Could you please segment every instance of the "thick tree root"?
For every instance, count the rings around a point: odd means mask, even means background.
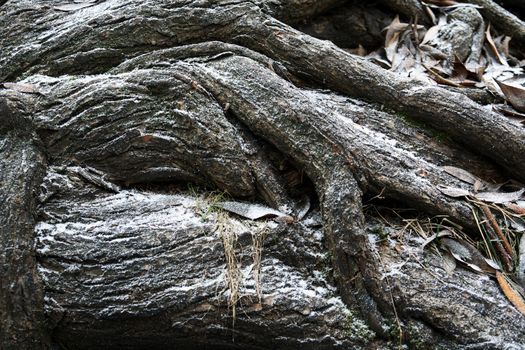
[[[42,334],[44,315],[55,330],[54,340],[66,346],[92,349],[106,346],[151,347],[207,345],[247,348],[295,348],[302,343],[316,348],[387,347],[393,338],[417,348],[419,340],[453,349],[469,344],[474,348],[517,348],[524,342],[523,319],[499,293],[493,280],[463,271],[449,277],[437,257],[430,254],[433,266],[424,265],[419,241],[411,235],[402,250],[390,238],[381,244],[372,226],[377,223],[363,212],[363,196],[383,196],[432,215],[442,215],[470,230],[476,226],[469,204],[443,195],[439,186],[467,187],[439,167],[454,164],[481,175],[489,173],[525,180],[525,128],[452,91],[401,78],[329,43],[303,34],[275,18],[296,24],[343,2],[339,1],[129,1],[107,0],[70,14],[29,0],[0,8],[8,14],[1,16],[0,80],[23,80],[0,91],[0,175],[3,179],[0,195],[8,211],[1,215],[0,257],[6,268],[0,293],[0,339],[7,348],[40,348],[50,341]],[[147,188],[192,182],[247,200],[263,199],[269,204],[295,216],[301,210],[279,163],[279,157],[294,164],[313,183],[322,217],[322,230],[314,209],[303,223],[269,225],[272,237],[285,237],[286,243],[272,242],[262,264],[270,290],[259,304],[254,280],[241,303],[248,316],[224,322],[226,293],[220,293],[223,251],[213,232],[216,223],[210,207],[196,215],[200,201],[171,193],[157,194]],[[265,224],[234,220],[228,223],[246,249],[247,232],[259,232]],[[325,250],[329,253],[339,300],[328,276],[312,278],[323,272],[318,258]],[[45,301],[39,291],[32,239],[38,233],[39,275],[44,278]],[[392,2],[410,16],[422,11],[420,2]],[[453,139],[436,144],[428,128],[444,132]],[[36,199],[47,162],[47,174],[39,197],[42,208],[36,221]],[[324,92],[304,87],[312,85],[332,89]]]

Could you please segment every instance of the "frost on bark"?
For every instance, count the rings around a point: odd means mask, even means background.
[[[525,178],[525,129],[520,121],[494,112],[490,104],[503,102],[485,89],[438,85],[427,80],[406,78],[349,52],[360,43],[368,48],[382,44],[384,29],[398,12],[406,21],[431,26],[430,8],[418,1],[396,1],[365,5],[349,1],[188,1],[89,1],[65,3],[27,0],[0,2],[0,144],[0,263],[0,349],[196,348],[287,349],[393,349],[403,345],[416,349],[521,349],[525,341],[525,318],[504,296],[492,274],[476,273],[459,264],[454,270],[437,242],[424,241],[444,225],[476,240],[482,223],[473,197],[451,196],[450,189],[467,191],[489,184],[463,181],[443,166],[454,166],[493,182],[514,179],[510,186],[519,189]],[[525,43],[519,5],[509,7],[517,16],[490,1],[468,1],[485,7],[459,6],[430,45],[444,45],[443,54],[468,60],[485,29],[483,15],[520,47]],[[263,204],[282,215],[252,221],[220,208],[224,200]],[[525,265],[512,255],[511,273],[519,280],[525,275]],[[523,210],[522,192],[510,204]],[[463,37],[445,35],[456,30],[467,34]],[[502,71],[520,71],[519,63]],[[472,52],[463,52],[467,38]]]

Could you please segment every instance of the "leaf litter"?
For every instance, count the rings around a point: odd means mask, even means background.
[[[520,112],[525,112],[525,79],[515,80],[524,73],[525,60],[513,56],[511,37],[502,35],[494,36],[495,31],[490,24],[482,22],[472,35],[472,42],[466,42],[458,47],[451,47],[450,35],[457,37],[453,31],[457,23],[454,18],[454,12],[462,8],[482,8],[477,5],[450,0],[424,0],[423,4],[426,11],[434,21],[434,26],[426,27],[417,23],[403,23],[397,15],[385,29],[385,41],[382,49],[368,53],[365,58],[384,68],[405,76],[432,84],[447,85],[459,88],[467,87],[471,88],[486,89],[510,105],[493,104],[493,112],[516,119],[525,126],[525,116]],[[457,51],[467,44],[471,49],[468,57],[458,57]],[[359,56],[367,51],[359,50]],[[525,56],[518,51],[517,55]]]
[[[436,85],[446,85],[462,88],[485,89],[507,104],[491,104],[494,112],[525,125],[525,54],[512,50],[511,37],[497,34],[490,24],[482,22],[472,33],[472,41],[456,48],[447,47],[446,37],[451,35],[451,31],[454,26],[454,11],[466,7],[477,9],[482,7],[451,0],[422,0],[423,5],[433,24],[429,27],[419,25],[416,20],[411,23],[403,23],[397,15],[385,30],[384,48],[367,53],[361,49],[356,52],[377,65],[401,75]],[[424,235],[423,248],[438,239],[446,250],[444,255],[446,273],[451,274],[454,270],[457,262],[479,273],[485,273],[495,276],[505,295],[518,310],[525,314],[525,305],[521,286],[525,286],[525,233],[525,189],[523,184],[491,183],[457,167],[446,166],[441,169],[466,185],[458,187],[439,187],[440,191],[447,196],[466,199],[471,206],[482,240],[475,242],[459,229],[459,234],[453,229],[438,229],[432,236]],[[465,45],[471,49],[468,55],[457,55]],[[518,248],[516,242],[521,235],[521,243]]]
[[[435,234],[424,242],[424,246],[439,238],[440,243],[455,260],[473,271],[495,275],[499,285],[506,297],[521,313],[525,314],[525,305],[523,289],[525,285],[525,188],[522,184],[509,181],[504,184],[491,184],[463,169],[452,166],[442,166],[443,171],[466,184],[465,187],[438,187],[442,193],[453,198],[466,198],[472,206],[473,213],[484,244],[482,246],[491,258],[487,258],[473,245],[453,234]],[[444,262],[447,273],[453,270],[453,266],[444,257]],[[500,190],[506,186],[515,190],[504,192]],[[519,246],[517,242],[521,235]]]

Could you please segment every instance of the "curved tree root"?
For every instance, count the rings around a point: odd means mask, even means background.
[[[158,209],[151,196],[120,190],[119,186],[159,182],[191,182],[213,186],[238,197],[253,198],[261,194],[272,206],[295,207],[282,175],[268,158],[261,155],[259,138],[272,145],[306,172],[315,187],[323,217],[323,229],[340,293],[346,305],[334,304],[326,348],[350,345],[337,330],[344,321],[336,314],[359,305],[361,316],[384,342],[401,325],[411,346],[419,337],[452,348],[469,343],[479,347],[517,346],[524,342],[523,323],[516,311],[499,295],[494,283],[461,270],[460,277],[442,276],[443,269],[432,255],[438,272],[420,268],[423,255],[413,241],[404,254],[376,241],[363,212],[362,194],[382,194],[434,215],[444,215],[470,229],[475,221],[467,203],[444,196],[437,186],[465,187],[438,167],[452,160],[468,166],[468,158],[454,156],[454,143],[444,145],[444,156],[427,144],[428,138],[407,140],[403,132],[391,132],[381,122],[399,123],[413,133],[405,119],[410,116],[444,132],[474,152],[480,151],[518,180],[525,180],[525,129],[452,91],[399,78],[333,45],[300,33],[274,18],[295,22],[300,18],[320,13],[340,2],[280,1],[271,4],[252,2],[132,1],[126,6],[110,0],[85,9],[82,15],[63,13],[26,1],[8,8],[0,23],[0,28],[12,28],[8,16],[26,24],[15,29],[28,37],[24,45],[4,34],[0,78],[13,80],[30,77],[22,82],[28,91],[0,90],[0,107],[9,106],[9,113],[0,113],[4,158],[0,163],[11,181],[29,153],[32,173],[0,192],[14,214],[0,216],[8,225],[0,248],[5,249],[22,241],[23,272],[10,263],[7,282],[20,286],[18,275],[34,277],[34,264],[32,247],[36,192],[44,167],[41,153],[45,152],[48,163],[61,168],[47,168],[51,184],[41,196],[43,210],[37,230],[44,245],[39,246],[41,273],[46,279],[47,292],[58,298],[46,300],[47,317],[54,322],[59,337],[74,345],[77,336],[104,335],[103,344],[133,345],[133,339],[111,339],[113,332],[103,333],[106,326],[119,330],[120,317],[132,315],[148,318],[147,306],[159,297],[164,304],[170,297],[197,298],[173,320],[162,306],[143,330],[139,323],[130,328],[151,333],[158,322],[184,346],[183,334],[198,344],[200,335],[192,329],[192,322],[202,326],[201,311],[219,307],[205,304],[212,298],[207,284],[204,295],[189,295],[184,288],[169,295],[132,293],[140,302],[128,308],[111,306],[108,301],[119,304],[119,296],[104,288],[105,277],[124,289],[127,278],[141,280],[134,275],[119,281],[119,270],[139,269],[157,263],[169,269],[169,264],[153,255],[144,260],[140,249],[125,252],[130,264],[118,265],[119,252],[110,252],[111,244],[140,244],[142,233],[129,226],[128,219],[110,222],[122,236],[94,229],[89,220],[104,224],[108,218],[98,218],[97,206],[129,194],[132,204],[112,203],[104,215],[121,218],[121,211],[137,211],[131,223],[147,213],[154,224],[159,222],[155,212],[171,213],[173,197],[162,198],[170,204]],[[48,340],[32,327],[41,323],[41,297],[36,292],[14,334],[28,330],[33,339],[5,340],[9,343],[36,348]],[[244,346],[256,339],[254,348],[276,346],[261,339],[251,327],[259,321],[247,321],[245,328],[239,323]],[[290,82],[310,82],[376,104],[360,103],[334,94],[299,88]],[[10,151],[11,134],[27,128],[23,138],[39,140],[23,147],[28,152]],[[171,250],[165,236],[148,241],[147,254]],[[273,305],[261,315],[261,322],[270,318],[280,328],[279,313],[295,312]],[[213,322],[204,322],[220,345],[231,345]],[[86,288],[87,297],[72,287],[78,265]],[[323,332],[317,318],[306,326],[317,336]],[[199,231],[197,247],[210,247],[205,234]],[[103,72],[107,74],[46,77],[34,73],[55,75]],[[69,232],[56,243],[52,238],[61,230]],[[299,335],[285,344],[291,348],[301,341]],[[419,1],[405,10],[421,12]],[[309,229],[300,225],[294,241]],[[188,301],[175,300],[171,312]],[[19,230],[12,217],[28,224]],[[143,211],[140,205],[141,198],[152,205]],[[60,174],[74,169],[80,177]],[[483,168],[487,161],[478,157],[476,165]],[[109,32],[106,26],[108,17],[115,23]],[[141,336],[145,347],[155,341]],[[276,285],[290,276],[278,275]],[[128,32],[141,28],[132,40]],[[158,289],[171,288],[161,280]],[[15,195],[22,192],[22,208]],[[197,309],[198,317],[185,318]],[[87,190],[86,181],[98,186]],[[11,263],[14,255],[1,256]],[[91,313],[83,308],[96,304]],[[62,288],[61,271],[67,281]],[[98,266],[104,260],[110,268]],[[91,341],[85,348],[97,348]],[[215,274],[222,266],[214,264]],[[310,315],[305,308],[298,313]],[[439,333],[448,337],[439,341]]]

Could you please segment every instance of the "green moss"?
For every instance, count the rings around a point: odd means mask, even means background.
[[[389,234],[387,230],[385,230],[385,226],[381,224],[379,224],[372,226],[369,230],[369,232],[378,236],[380,241],[388,238]]]
[[[209,220],[212,214],[222,211],[222,207],[218,205],[221,201],[228,200],[230,197],[228,193],[224,191],[215,191],[207,192],[203,189],[197,186],[192,184],[188,184],[188,192],[191,196],[195,198],[195,208],[197,214],[199,215],[202,222],[205,222]]]
[[[351,310],[346,317],[345,328],[345,333],[348,338],[353,339],[359,340],[364,342],[368,342],[375,338],[376,336],[375,332],[369,328],[367,324],[361,319],[355,316]]]
[[[399,343],[403,340],[401,339],[400,338],[400,328],[398,324],[396,323],[392,323],[388,325],[388,331],[387,331],[389,339],[393,341],[394,342]]]
[[[278,232],[273,232],[269,238],[270,245],[279,245],[279,244],[283,239],[283,235]]]
[[[415,118],[411,117],[404,113],[400,112],[398,112],[397,115],[408,125],[414,128],[424,129],[426,130],[429,128],[428,127],[425,123],[420,121]]]
[[[440,143],[447,143],[451,142],[450,136],[445,132],[440,131],[433,128],[421,121],[416,118],[411,117],[406,114],[398,112],[397,115],[409,126],[419,129],[424,130],[427,135],[435,140]]]
[[[430,335],[427,329],[421,327],[416,324],[411,324],[409,323],[406,330],[407,334],[407,341],[410,349],[421,350],[443,350],[448,349],[446,346],[440,345],[435,342]]]
[[[432,137],[436,140],[441,143],[448,143],[452,142],[452,140],[448,134],[444,132],[440,131],[434,131]]]
[[[318,268],[322,273],[323,277],[328,281],[333,279],[334,277],[334,272],[332,258],[332,254],[328,251],[319,262],[318,264]]]

